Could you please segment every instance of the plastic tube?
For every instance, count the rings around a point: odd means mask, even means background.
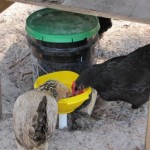
[[[59,114],[59,129],[62,129],[67,128],[67,114]]]

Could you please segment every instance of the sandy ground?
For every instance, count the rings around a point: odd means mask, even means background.
[[[0,72],[2,76],[2,89],[3,111],[3,118],[0,122],[0,150],[16,150],[16,147],[13,129],[13,121],[12,114],[13,106],[17,97],[21,94],[32,89],[32,77],[31,58],[30,49],[28,45],[26,40],[25,23],[26,17],[36,10],[42,8],[40,7],[20,4],[16,3],[4,12],[0,14]],[[100,107],[96,108],[95,113],[97,119],[93,128],[92,129],[84,130],[73,131],[73,132],[57,130],[52,138],[49,142],[49,150],[143,150],[144,148],[147,114],[147,103],[137,111],[133,120],[129,127],[128,120],[131,115],[132,111],[129,104],[125,104],[124,111],[116,121],[116,118],[123,104],[120,102],[102,102]],[[96,59],[98,63],[103,61],[112,57],[130,53],[137,48],[145,45],[150,43],[150,25],[147,25],[124,21],[113,20],[113,26],[103,37],[100,42],[100,49],[97,55]]]

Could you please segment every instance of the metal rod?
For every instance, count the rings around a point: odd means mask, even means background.
[[[67,128],[67,114],[59,114],[59,129],[62,129]]]

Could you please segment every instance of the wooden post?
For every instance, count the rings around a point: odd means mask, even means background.
[[[2,96],[1,83],[1,74],[0,77],[0,118],[1,120],[3,115],[2,114]]]
[[[148,111],[147,124],[147,128],[146,133],[145,146],[145,150],[150,150],[150,98],[149,101]]]
[[[0,13],[10,6],[11,4],[12,6],[13,2],[5,1],[7,0],[0,0]]]

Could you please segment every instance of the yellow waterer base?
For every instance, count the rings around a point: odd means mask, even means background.
[[[57,71],[59,72],[55,72],[51,73],[38,77],[34,84],[34,88],[37,88],[46,82],[46,81],[51,80],[56,80],[64,84],[71,90],[72,83],[76,80],[79,75],[77,73],[70,71]],[[63,99],[60,99],[58,102],[58,113],[63,114],[71,113],[72,112],[81,105],[82,105],[84,101],[88,100],[90,93],[91,95],[92,89],[90,87],[86,89],[85,90],[82,94],[81,94],[71,97]]]

